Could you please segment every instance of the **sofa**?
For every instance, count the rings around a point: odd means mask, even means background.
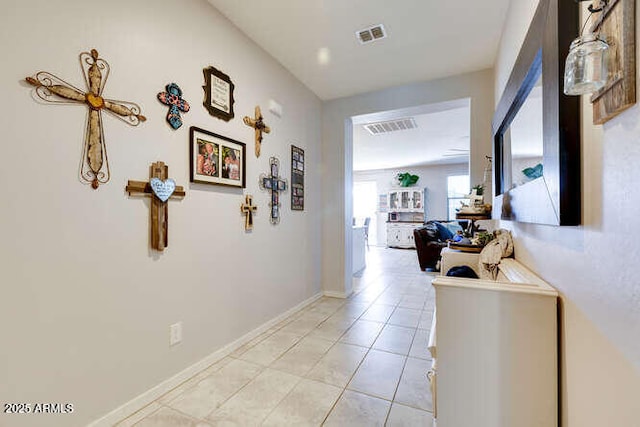
[[[414,239],[419,263],[421,271],[430,270],[436,270],[440,256],[441,250],[448,245],[446,240],[452,238],[454,234],[454,230],[462,229],[458,223],[454,222],[430,220],[425,223],[423,227],[414,230]]]

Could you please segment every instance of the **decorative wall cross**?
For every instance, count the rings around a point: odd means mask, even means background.
[[[280,219],[280,212],[279,193],[287,190],[287,180],[279,178],[279,160],[274,157],[270,157],[270,175],[261,174],[259,184],[261,189],[271,191],[271,203],[270,201],[271,211],[270,220],[272,224],[277,224]]]
[[[256,158],[260,156],[261,143],[263,139],[263,133],[270,133],[270,128],[264,123],[262,114],[259,106],[255,106],[255,118],[253,119],[248,116],[243,117],[243,122],[248,126],[255,128],[255,150]]]
[[[102,94],[109,75],[110,65],[103,59],[99,58],[98,51],[92,48],[91,52],[82,52],[79,57],[85,80],[87,91],[85,92],[48,72],[39,72],[33,77],[27,77],[25,81],[36,87],[36,93],[42,100],[54,103],[86,105],[89,109],[80,175],[81,179],[90,183],[95,190],[99,185],[108,182],[110,178],[110,173],[101,116],[103,110],[130,125],[135,126],[146,120],[137,104],[130,102],[107,99],[103,98]]]
[[[188,112],[190,109],[188,102],[182,98],[182,91],[176,83],[171,83],[166,86],[166,92],[160,92],[157,96],[159,101],[164,104],[169,106],[169,110],[167,114],[167,120],[171,127],[175,130],[181,127],[183,123],[181,119],[180,112]]]
[[[245,202],[241,204],[241,211],[245,216],[245,230],[247,231],[252,230],[253,226],[253,212],[257,211],[257,206],[252,203],[252,195],[245,195]]]
[[[177,197],[184,197],[186,194],[182,186],[176,186],[174,181],[168,178],[168,166],[160,161],[152,164],[150,168],[150,182],[133,181],[129,180],[126,189],[129,195],[138,194],[151,196],[151,204],[150,208],[151,222],[151,247],[159,251],[163,251],[168,245],[168,206],[167,199]]]

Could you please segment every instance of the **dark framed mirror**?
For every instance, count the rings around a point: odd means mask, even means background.
[[[492,124],[494,149],[494,180],[495,186],[494,213],[498,211],[501,219],[532,223],[556,225],[579,225],[581,220],[580,98],[563,95],[562,83],[564,71],[564,63],[571,41],[577,36],[579,23],[579,9],[575,2],[563,0],[540,0],[539,4],[507,84],[496,110]]]

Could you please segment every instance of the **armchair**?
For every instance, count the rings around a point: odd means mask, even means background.
[[[438,221],[429,221],[421,228],[414,230],[414,239],[420,267],[421,270],[431,269],[435,270],[440,257],[441,250],[447,246],[446,239],[451,237],[442,236],[441,228],[444,228]]]

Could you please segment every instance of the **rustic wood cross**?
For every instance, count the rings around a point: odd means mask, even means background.
[[[270,157],[270,175],[261,174],[259,184],[261,189],[271,191],[271,203],[270,201],[271,211],[270,220],[272,224],[277,224],[280,219],[280,212],[279,193],[287,190],[287,180],[279,178],[279,160],[274,157]]]
[[[94,189],[98,189],[99,184],[108,182],[110,178],[110,173],[103,129],[101,111],[104,110],[119,119],[130,125],[135,126],[146,120],[137,104],[130,102],[106,99],[101,96],[108,77],[110,69],[109,64],[103,59],[99,58],[97,50],[93,49],[89,52],[82,52],[79,57],[87,88],[86,92],[47,72],[39,72],[33,77],[27,77],[25,81],[36,87],[36,94],[44,101],[55,103],[86,105],[89,109],[82,163],[80,170],[81,179],[90,183]]]
[[[257,211],[257,206],[252,203],[252,195],[245,195],[245,202],[241,204],[241,211],[245,216],[245,230],[247,231],[252,230],[253,226],[253,212]]]
[[[255,118],[253,119],[248,116],[243,117],[243,122],[248,126],[255,128],[255,152],[256,158],[260,156],[261,143],[263,139],[263,133],[270,133],[270,128],[264,123],[262,114],[259,106],[255,106]]]
[[[186,194],[182,186],[175,186],[175,182],[168,178],[168,166],[160,161],[152,164],[150,168],[150,182],[133,181],[129,180],[125,190],[130,194],[151,195],[151,201],[150,211],[151,219],[151,247],[159,251],[163,251],[168,245],[168,206],[167,199],[177,197],[184,197]]]

